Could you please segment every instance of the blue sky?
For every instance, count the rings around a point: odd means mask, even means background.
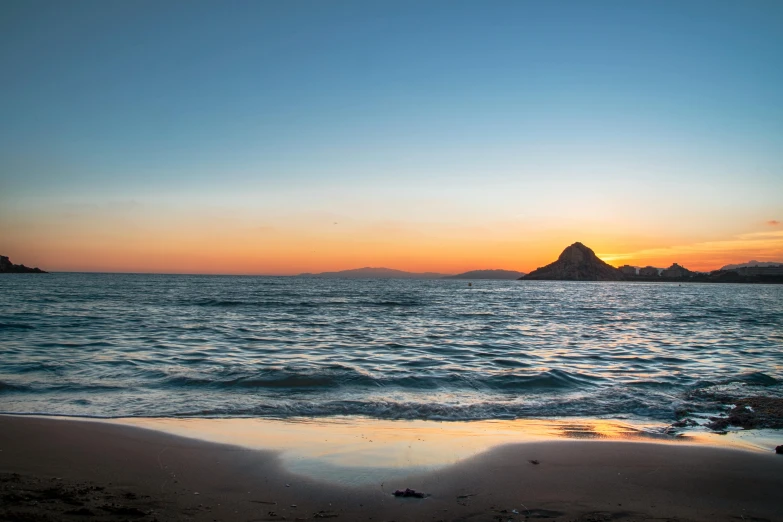
[[[730,234],[750,233],[783,215],[783,2],[390,2],[31,2],[4,2],[0,25],[0,206],[0,218],[18,231],[28,227],[53,232],[59,225],[41,214],[61,205],[109,206],[131,200],[162,220],[198,212],[205,203],[263,226],[276,222],[305,227],[313,211],[368,222],[416,226],[518,223],[508,228],[509,238],[545,221],[583,237],[596,232],[593,222],[580,234],[580,212],[606,213],[606,221],[641,221],[655,246],[720,239],[709,227],[722,226]],[[15,235],[10,241],[14,249],[47,257]],[[130,216],[130,223],[141,226],[142,218]],[[670,235],[675,224],[683,234]]]

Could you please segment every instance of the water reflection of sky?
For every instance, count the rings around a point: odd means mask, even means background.
[[[685,444],[705,444],[754,450],[768,450],[774,446],[776,432],[741,432],[722,436],[700,432],[675,437],[664,433],[665,426],[658,424],[631,424],[619,421],[594,419],[486,421],[464,422],[392,421],[345,417],[325,420],[295,419],[289,420],[251,419],[117,419],[110,422],[137,426],[212,442],[225,443],[251,448],[278,451],[284,464],[290,471],[317,478],[348,483],[367,483],[443,467],[476,455],[502,444],[577,439]]]

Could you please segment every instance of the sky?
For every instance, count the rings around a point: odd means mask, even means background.
[[[610,264],[669,266],[674,261],[694,270],[710,270],[734,262],[783,259],[783,1],[404,1],[72,1],[8,0],[0,5],[0,253],[17,262],[54,271],[291,274],[374,266],[447,273],[493,268],[529,271],[553,261],[565,246],[580,240]]]

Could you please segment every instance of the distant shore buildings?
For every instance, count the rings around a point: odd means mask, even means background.
[[[644,277],[658,277],[659,273],[659,269],[655,267],[651,266],[647,266],[639,269],[638,275]]]
[[[755,266],[741,267],[731,270],[743,276],[783,276],[783,265],[779,265],[777,266]]]
[[[641,268],[629,265],[623,265],[617,268],[622,274],[632,280],[636,278],[653,279],[663,278],[664,279],[678,279],[692,277],[695,273],[674,262],[669,268],[661,269],[652,266],[648,266]]]
[[[674,281],[697,281],[708,282],[712,281],[733,282],[764,281],[777,280],[783,276],[783,264],[760,263],[759,265],[751,266],[747,265],[733,266],[708,273],[694,272],[674,262],[671,266],[663,269],[651,266],[640,268],[629,265],[623,265],[616,268],[626,280],[647,281],[663,280]]]
[[[611,281],[681,283],[764,283],[783,284],[783,263],[752,261],[746,264],[725,266],[721,269],[708,272],[692,271],[677,263],[673,263],[667,269],[648,266],[642,268],[626,264],[618,267],[611,266],[596,256],[594,251],[580,242],[576,242],[563,250],[557,260],[545,266],[540,267],[520,279],[527,280],[592,281]]]
[[[665,269],[661,271],[661,277],[671,279],[691,277],[694,273],[687,269],[676,263],[673,263],[670,267]]]

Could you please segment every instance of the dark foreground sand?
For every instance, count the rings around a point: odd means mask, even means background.
[[[99,521],[228,520],[314,520],[318,519],[390,521],[484,520],[489,521],[558,520],[562,521],[657,520],[742,521],[783,520],[783,456],[687,445],[589,441],[560,441],[506,445],[445,469],[388,483],[349,488],[296,476],[283,469],[274,453],[200,442],[137,428],[91,422],[0,416],[0,520],[38,521],[45,520]],[[425,499],[392,497],[393,490],[408,487],[431,494]]]

